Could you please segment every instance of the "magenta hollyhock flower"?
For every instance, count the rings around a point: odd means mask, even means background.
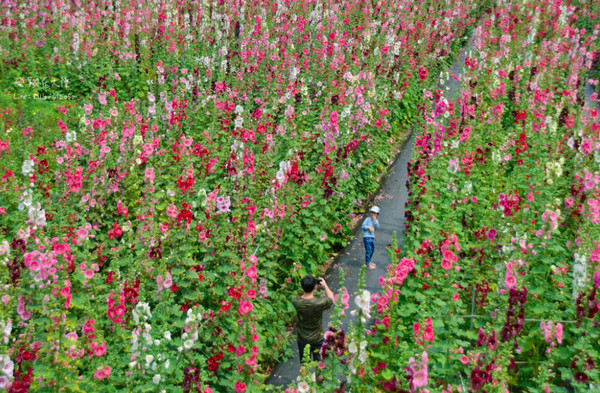
[[[497,234],[497,230],[495,228],[491,228],[488,232],[487,236],[490,241],[493,241]]]
[[[454,258],[454,253],[451,251],[447,250],[443,252],[443,258],[447,260],[452,261]]]

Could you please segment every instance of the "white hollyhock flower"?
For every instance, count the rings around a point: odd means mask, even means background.
[[[25,176],[29,176],[32,172],[33,174],[33,161],[29,160],[25,160],[24,162],[23,160],[23,166],[21,167],[21,171]]]
[[[358,349],[358,348],[355,342],[351,342],[348,347],[348,349],[349,353],[353,354],[357,353]]]
[[[161,380],[161,376],[160,374],[156,374],[152,379],[153,383],[157,385],[159,384]]]
[[[370,307],[370,293],[368,290],[364,290],[362,294],[357,296],[355,300],[356,305],[364,311],[368,312]]]
[[[192,348],[193,344],[194,344],[193,340],[189,339],[185,341],[184,341],[183,345],[185,349],[189,349]]]
[[[303,381],[302,381],[298,383],[298,392],[301,393],[308,393],[310,389],[310,387],[307,382]]]

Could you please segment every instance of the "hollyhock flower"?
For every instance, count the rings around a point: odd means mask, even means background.
[[[516,278],[513,275],[507,274],[505,278],[505,284],[507,288],[514,288],[517,282]]]
[[[154,183],[155,176],[154,169],[150,167],[145,169],[145,173],[144,180],[150,182],[150,183]]]
[[[349,295],[347,290],[344,286],[344,291],[342,295],[341,301],[344,308],[347,309],[349,306]]]
[[[242,393],[246,391],[246,384],[238,380],[235,385],[235,392],[238,393]]]
[[[94,342],[92,344],[93,347],[96,343],[95,348],[93,348],[94,354],[99,357],[105,354],[106,352],[106,345],[105,341],[102,345],[98,345],[96,344],[98,343]]]
[[[423,335],[424,339],[431,342],[434,342],[434,335],[431,318],[427,318],[426,322],[426,326],[424,330]]]
[[[426,368],[421,368],[423,369],[416,370],[411,380],[414,387],[417,388],[423,387],[427,385],[428,383],[428,374]]]
[[[452,264],[451,260],[445,259],[443,259],[441,263],[441,265],[444,270],[448,270],[452,268],[453,264]]]
[[[102,94],[99,91],[98,96],[98,100],[101,105],[106,105],[107,103],[106,97],[106,93]]]
[[[493,241],[497,234],[497,233],[496,229],[492,228],[488,231],[488,232],[487,236],[490,241]]]
[[[87,239],[89,234],[89,232],[85,227],[84,229],[83,227],[78,229],[77,236],[81,239]]]
[[[576,382],[580,383],[585,384],[588,382],[588,375],[585,373],[581,371],[578,371],[574,373],[573,377],[575,381]]]
[[[94,374],[93,378],[94,377],[96,379],[105,379],[111,376],[110,375],[111,370],[110,366],[100,366]]]
[[[468,364],[470,360],[469,360],[468,356],[464,355],[462,355],[460,359],[461,363],[465,365],[467,365]]]
[[[251,279],[253,283],[256,282],[257,278],[257,268],[254,266],[250,266],[246,271],[246,275]]]
[[[207,237],[206,231],[200,231],[198,237],[199,237],[199,241],[201,242],[205,242],[208,238]]]
[[[245,315],[252,311],[253,309],[253,304],[249,302],[242,300],[238,309],[239,314],[241,315]]]
[[[178,214],[178,209],[176,205],[172,203],[166,208],[166,214],[171,218],[176,218]]]

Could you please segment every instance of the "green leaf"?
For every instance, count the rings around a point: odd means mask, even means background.
[[[387,368],[383,370],[382,375],[385,380],[390,380],[393,376],[394,375],[392,371],[388,368]]]

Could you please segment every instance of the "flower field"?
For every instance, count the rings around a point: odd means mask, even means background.
[[[598,109],[581,97],[581,89],[597,63],[600,7],[591,1],[480,2],[412,1],[118,1],[4,0],[1,13],[0,42],[0,293],[0,391],[253,392],[275,390],[264,382],[284,351],[294,314],[290,299],[303,275],[323,272],[332,254],[344,247],[381,175],[414,124],[418,133],[410,166],[411,194],[405,232],[389,249],[391,263],[378,295],[361,290],[353,300],[358,323],[346,332],[337,327],[348,297],[339,296],[322,363],[308,367],[288,392],[439,391],[587,391],[600,383],[597,291],[600,286],[600,151]],[[472,33],[473,47],[460,76],[444,72]],[[453,80],[461,85],[455,98],[445,87]]]

